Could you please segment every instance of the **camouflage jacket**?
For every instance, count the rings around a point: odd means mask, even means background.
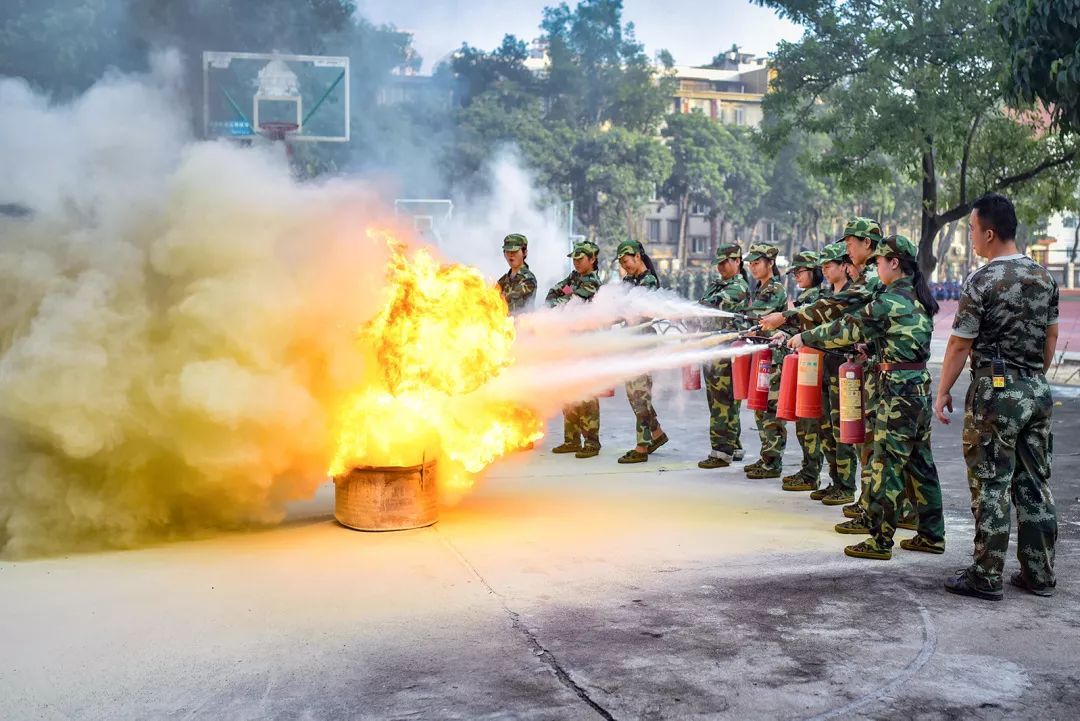
[[[875,343],[877,356],[876,363],[924,363],[930,358],[930,341],[933,330],[933,322],[915,295],[913,280],[909,277],[901,277],[888,286],[881,284],[873,300],[863,306],[858,313],[844,315],[838,319],[803,332],[802,339],[807,345],[824,349],[840,349],[864,342]],[[887,382],[892,395],[927,393],[929,388],[929,376],[926,370],[888,371]]]
[[[622,278],[622,282],[629,284],[636,287],[641,287],[649,289],[655,289],[659,288],[659,282],[657,276],[650,271],[647,270],[639,276],[631,276],[627,275]]]
[[[750,301],[746,309],[746,314],[753,318],[762,317],[772,312],[783,311],[787,308],[788,298],[786,290],[778,278],[774,277],[760,285],[750,298]],[[785,346],[773,347],[772,356],[775,372],[779,372],[779,364],[785,355],[789,352]]]
[[[744,277],[739,273],[729,279],[717,278],[708,287],[699,302],[704,305],[730,312],[742,312],[745,307],[749,292],[749,287]],[[729,329],[733,327],[730,319],[707,319],[708,323],[702,322],[702,326],[708,325],[711,330]]]
[[[793,302],[796,309],[815,303],[819,298],[831,296],[832,292],[830,287],[824,285],[809,288],[801,291]],[[785,323],[777,329],[791,336],[803,330],[802,326],[798,325],[798,318],[793,313],[790,318],[785,312]]]
[[[875,295],[881,292],[883,286],[877,277],[876,268],[868,265],[863,268],[859,279],[851,282],[840,292],[820,297],[814,302],[794,308],[784,314],[786,322],[795,319],[795,327],[810,328],[838,319],[846,313],[854,313],[873,299]]]
[[[525,263],[516,274],[512,275],[508,272],[498,279],[497,284],[503,298],[506,302],[511,316],[528,310],[537,289],[537,279]]]
[[[545,300],[549,306],[554,307],[566,303],[574,296],[581,298],[586,301],[591,300],[598,290],[601,284],[599,277],[595,272],[582,275],[575,270],[548,291]]]
[[[994,259],[973,272],[965,282],[953,323],[952,335],[974,340],[971,357],[973,366],[986,365],[999,351],[1008,365],[1042,372],[1047,327],[1058,322],[1059,288],[1046,269],[1026,256],[1013,255]]]

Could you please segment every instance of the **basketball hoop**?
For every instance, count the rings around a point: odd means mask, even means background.
[[[270,141],[284,141],[288,135],[296,132],[299,127],[299,123],[284,121],[267,121],[259,124],[258,129],[261,134]]]

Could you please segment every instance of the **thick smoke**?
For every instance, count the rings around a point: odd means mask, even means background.
[[[377,301],[387,250],[366,239],[363,229],[380,211],[361,186],[342,181],[320,186],[295,184],[281,150],[191,142],[175,95],[178,58],[163,54],[148,77],[108,77],[69,105],[52,105],[18,80],[0,79],[0,206],[19,209],[0,218],[0,554],[17,555],[102,545],[121,545],[280,518],[284,502],[309,495],[323,479],[332,441],[326,434],[333,404],[361,373],[353,330],[371,315]]]

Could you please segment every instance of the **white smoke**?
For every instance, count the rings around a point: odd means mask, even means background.
[[[180,63],[175,55],[160,55],[148,77],[109,76],[70,104],[54,105],[18,80],[0,78],[0,204],[28,210],[0,217],[0,554],[13,555],[106,545],[123,545],[205,529],[276,520],[288,500],[307,496],[322,481],[332,440],[326,436],[331,406],[362,370],[353,332],[374,311],[387,251],[363,236],[364,227],[381,212],[362,186],[344,181],[318,186],[296,184],[281,150],[194,142],[187,135],[176,89]]]

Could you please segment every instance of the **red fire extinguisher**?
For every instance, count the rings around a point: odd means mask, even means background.
[[[795,406],[795,415],[799,418],[820,418],[822,414],[822,394],[823,352],[803,346],[798,352],[798,376]]]
[[[733,398],[736,400],[744,400],[748,398],[749,382],[751,375],[751,354],[742,354],[734,359],[732,363],[732,372]],[[744,345],[740,340],[736,345],[740,346]]]
[[[865,442],[865,422],[862,399],[863,373],[862,365],[854,362],[854,357],[849,356],[846,362],[839,367],[839,402],[840,424],[840,442],[847,444],[857,444]]]
[[[689,391],[696,391],[701,389],[701,374],[699,366],[684,366],[682,369],[682,377],[683,389]]]
[[[754,371],[750,380],[747,402],[747,406],[750,410],[761,411],[767,410],[770,385],[770,377],[772,373],[772,350],[767,348],[755,353],[752,367]]]
[[[796,411],[796,386],[800,375],[799,358],[797,354],[790,354],[784,357],[781,369],[781,375],[780,388],[776,416],[779,420],[792,421],[797,420]]]
[[[615,388],[611,388],[597,393],[597,398],[608,397],[614,397],[615,393]]]

